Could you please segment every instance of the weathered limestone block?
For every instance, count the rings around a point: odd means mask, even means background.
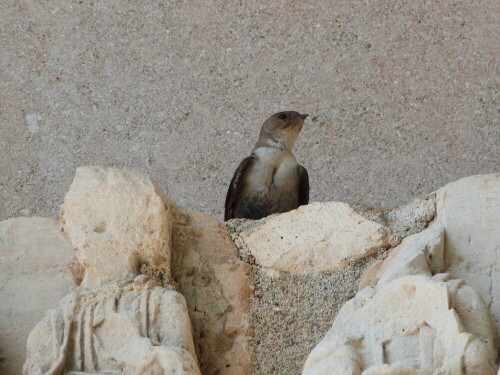
[[[199,374],[197,366],[187,309],[184,299],[178,292],[165,290],[142,274],[134,278],[108,283],[97,289],[87,290],[81,288],[65,297],[57,309],[48,311],[45,317],[29,335],[27,360],[24,366],[24,374],[65,374],[66,370],[90,373],[163,374],[170,372],[177,374]]]
[[[25,345],[29,334],[39,320],[43,318],[45,311],[56,305],[61,298],[76,287],[67,269],[73,255],[70,244],[60,233],[58,220],[38,217],[9,219],[0,223],[0,374],[20,374],[25,358]]]
[[[168,201],[164,193],[154,180],[135,172],[116,169],[105,169],[98,167],[81,167],[76,170],[75,177],[61,208],[61,220],[62,230],[72,244],[78,261],[86,269],[84,285],[98,285],[105,280],[126,276],[131,270],[134,274],[139,272],[141,264],[146,263],[160,267],[165,267],[169,264],[164,260],[170,259],[171,245],[171,224]],[[99,265],[94,264],[94,259],[100,259]]]
[[[163,287],[145,275],[137,275],[140,268],[149,267],[162,276],[160,281],[168,287],[170,276],[171,211],[163,192],[150,179],[132,172],[85,167],[79,168],[62,209],[62,228],[72,243],[79,261],[84,269],[83,282],[77,290],[64,298],[57,309],[48,311],[44,319],[37,325],[28,338],[27,359],[23,369],[24,375],[41,374],[60,375],[73,372],[95,373],[150,374],[174,373],[181,375],[199,375],[190,322],[184,297],[170,288]]]
[[[184,210],[177,206],[173,211],[176,212],[173,228],[172,246],[174,250],[172,256],[172,276],[178,285],[178,289],[185,297],[193,325],[194,336],[197,346],[201,372],[205,375],[252,375],[248,345],[251,336],[249,319],[251,287],[249,277],[251,266],[241,261],[227,228],[217,220],[203,214]]]
[[[345,203],[336,202],[313,203],[283,214],[269,217],[258,222],[252,227],[245,229],[240,233],[240,237],[257,263],[262,266],[301,275],[310,274],[320,274],[327,271],[334,272],[349,262],[362,258],[375,253],[380,248],[389,246],[389,231],[382,225],[369,220],[358,214]]]
[[[446,230],[445,257],[445,271],[457,278],[463,279],[469,285],[475,288],[482,296],[486,304],[488,305],[496,327],[497,337],[497,349],[500,353],[500,188],[500,174],[489,174],[469,177],[453,182],[438,190],[436,194],[437,215],[436,219]]]
[[[343,306],[326,336],[310,354],[305,365],[303,375],[334,374],[469,374],[491,374],[496,367],[492,328],[488,310],[479,294],[459,280],[449,280],[446,275],[440,274],[433,277],[422,275],[400,277],[376,288],[365,288]]]
[[[495,338],[495,323],[498,329],[499,284],[498,277],[500,265],[500,174],[468,177],[437,190],[436,197],[437,214],[432,224],[425,230],[404,239],[400,245],[393,249],[386,260],[376,263],[369,269],[361,283],[358,295],[342,308],[326,338],[312,351],[303,374],[329,373],[328,367],[349,366],[345,373],[362,374],[434,374],[439,373],[462,374],[492,374],[497,370],[498,342]],[[422,333],[423,325],[419,326],[417,335],[416,325],[407,326],[408,319],[412,318],[412,314],[420,314],[420,320],[433,329],[432,334]],[[349,361],[336,351],[349,344],[358,356],[350,356]],[[373,312],[367,307],[377,303],[376,322],[370,317]],[[377,337],[373,338],[373,333],[383,331],[382,350]],[[402,335],[392,328],[402,325],[406,333]],[[435,293],[444,288],[445,293]],[[404,309],[409,303],[413,308]],[[420,295],[417,290],[425,290]]]

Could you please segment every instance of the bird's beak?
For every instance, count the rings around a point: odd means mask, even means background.
[[[310,114],[300,114],[300,117],[305,120],[309,115]]]

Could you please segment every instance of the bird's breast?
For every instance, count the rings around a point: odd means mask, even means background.
[[[271,188],[279,188],[283,189],[290,188],[295,188],[298,177],[297,163],[295,159],[292,154],[292,156],[283,158],[281,162],[277,167],[274,172],[272,181]]]
[[[270,148],[260,148],[255,150],[256,160],[248,177],[247,184],[252,192],[266,195],[281,194],[289,190],[296,190],[298,178],[297,161],[291,152],[283,150],[277,150]]]

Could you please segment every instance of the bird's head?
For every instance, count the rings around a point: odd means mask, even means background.
[[[261,130],[258,144],[287,149],[291,150],[302,128],[305,119],[308,115],[293,111],[286,111],[282,112],[278,112],[267,119],[264,123]]]

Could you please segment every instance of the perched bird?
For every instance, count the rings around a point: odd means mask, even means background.
[[[259,138],[250,156],[244,159],[239,165],[231,181],[228,191],[225,204],[225,221],[235,218],[259,219],[272,214],[286,212],[309,203],[309,183],[308,174],[305,168],[298,164],[291,150],[302,128],[304,121],[308,115],[292,111],[276,113],[265,121],[261,129]]]

